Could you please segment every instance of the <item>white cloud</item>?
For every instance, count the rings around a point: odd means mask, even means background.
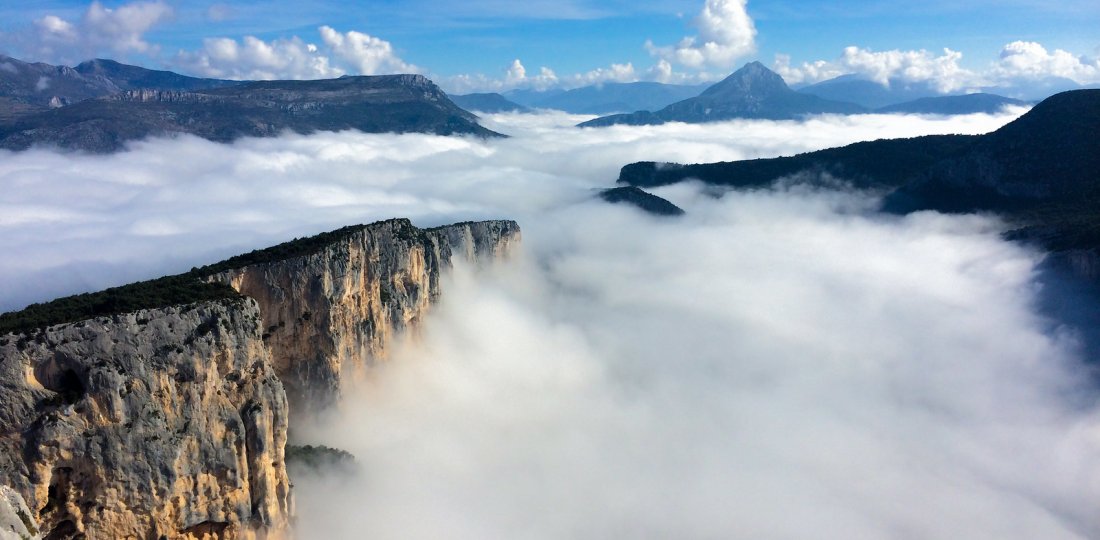
[[[23,54],[56,62],[71,62],[102,54],[121,55],[132,53],[147,54],[156,52],[159,47],[146,41],[144,35],[152,28],[170,19],[174,14],[173,8],[165,2],[159,0],[148,2],[131,2],[113,9],[105,7],[98,1],[92,2],[79,21],[71,22],[54,15],[47,15],[35,21],[33,31],[11,34],[11,38],[19,42],[11,44]]]
[[[355,73],[364,75],[398,73],[413,73],[421,71],[416,66],[406,63],[398,57],[392,45],[387,41],[356,31],[349,31],[342,34],[327,26],[322,26],[319,30],[323,41],[331,53],[338,61],[351,67]]]
[[[1069,79],[1079,84],[1088,84],[1100,82],[1100,59],[1077,56],[1064,50],[1056,49],[1051,52],[1037,42],[1015,41],[1004,46],[998,60],[990,70],[989,76],[997,81],[1014,82],[1021,80],[1035,80],[1051,77],[1059,77]]]
[[[775,156],[876,138],[989,131],[1015,118],[1011,115],[928,118],[876,115],[579,130],[574,116],[500,115],[489,124],[514,136],[503,140],[347,133],[244,140],[225,146],[185,137],[139,143],[130,151],[104,157],[29,151],[0,158],[0,291],[1,307],[180,270],[297,236],[398,215],[424,225],[491,217],[514,217],[524,226],[524,247],[512,264],[446,281],[442,303],[414,340],[395,353],[332,428],[296,426],[296,436],[353,450],[366,480],[295,478],[300,534],[313,538],[399,538],[816,537],[823,531],[845,538],[1095,538],[1100,530],[1094,502],[1100,499],[1100,416],[1095,406],[1069,402],[1082,383],[1068,330],[1052,331],[1034,311],[1033,253],[1000,240],[996,219],[923,214],[887,219],[869,211],[876,201],[867,195],[793,187],[711,197],[690,184],[659,191],[690,212],[672,222],[590,201],[593,189],[610,185],[620,165],[640,159],[697,162]]]
[[[906,51],[900,50],[876,51],[852,46],[846,47],[837,60],[805,62],[798,66],[791,66],[789,56],[777,55],[773,68],[790,84],[819,82],[845,74],[854,73],[886,86],[894,79],[909,83],[918,82],[928,83],[943,93],[952,92],[972,86],[978,81],[976,74],[958,65],[962,57],[960,52],[945,48],[939,55],[923,49]]]
[[[1076,55],[1060,49],[1049,51],[1037,42],[1015,41],[1004,46],[997,60],[982,71],[969,70],[960,65],[962,53],[945,48],[941,55],[925,50],[900,50],[878,51],[852,46],[846,48],[836,60],[819,60],[792,65],[789,55],[777,54],[772,68],[790,84],[818,82],[846,74],[856,74],[886,86],[891,79],[909,83],[925,83],[942,93],[952,93],[985,87],[1026,87],[1047,78],[1057,77],[1071,80],[1079,85],[1100,82],[1100,60]]]
[[[421,70],[398,57],[392,45],[387,41],[356,31],[341,33],[328,26],[318,28],[323,47],[307,42],[297,36],[267,41],[249,35],[239,41],[229,38],[206,38],[200,51],[179,51],[174,62],[181,70],[209,77],[237,79],[311,79],[339,77],[346,74],[367,75],[402,73],[417,73]]]
[[[503,76],[498,78],[489,77],[483,74],[472,75],[468,74],[440,77],[437,81],[448,93],[461,94],[476,92],[496,92],[516,88],[543,90],[554,87],[571,84],[570,81],[579,80],[581,76],[575,75],[566,80],[559,79],[558,75],[551,69],[544,66],[540,68],[537,75],[529,76],[526,68],[521,60],[517,58],[503,70]]]
[[[732,69],[738,60],[754,52],[756,31],[754,24],[746,9],[746,0],[706,0],[703,11],[693,20],[699,35],[685,37],[675,46],[658,46],[650,42],[646,42],[646,47],[652,55],[669,62],[691,69],[698,70],[707,68]]]

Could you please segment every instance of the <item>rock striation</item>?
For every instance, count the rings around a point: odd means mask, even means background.
[[[258,304],[252,299],[234,298],[104,317],[0,337],[0,485],[10,486],[26,500],[45,538],[278,538],[287,531],[292,502],[283,456],[288,427],[287,399],[262,339]]]
[[[305,255],[219,271],[207,279],[227,284],[260,304],[265,340],[271,350],[275,369],[286,388],[294,415],[307,415],[331,406],[339,398],[343,380],[384,359],[394,336],[423,318],[434,300],[439,297],[441,273],[457,260],[471,262],[490,261],[507,253],[520,238],[519,226],[513,221],[469,222],[431,229],[418,229],[405,218],[345,229],[336,239]]]

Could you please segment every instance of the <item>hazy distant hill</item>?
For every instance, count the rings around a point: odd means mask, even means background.
[[[1007,106],[1028,106],[1027,102],[992,94],[980,93],[973,94],[922,98],[912,101],[883,107],[875,110],[875,112],[892,113],[942,114],[947,115],[983,113],[997,113]]]
[[[505,91],[502,95],[511,101],[530,108],[538,108],[541,102],[552,97],[565,92],[565,90],[557,88],[543,90],[525,89],[514,89]]]
[[[537,107],[554,109],[576,114],[605,114],[660,109],[675,102],[700,95],[705,87],[700,85],[690,86],[665,84],[653,82],[635,82],[633,83],[607,83],[574,89],[543,99],[538,103]]]
[[[928,97],[939,96],[943,94],[925,83],[907,83],[898,79],[890,79],[887,85],[866,79],[854,74],[849,74],[797,89],[799,92],[816,96],[826,99],[851,102],[870,109],[874,109]]]
[[[136,90],[20,117],[0,127],[0,147],[16,150],[42,145],[96,152],[108,152],[120,149],[126,142],[150,136],[184,133],[222,142],[246,136],[273,136],[287,130],[301,133],[354,129],[366,132],[422,132],[446,135],[454,134],[499,135],[478,125],[474,116],[455,105],[434,83],[420,75],[350,77],[309,81],[263,81],[191,92]]]
[[[529,108],[511,101],[498,93],[474,93],[463,95],[449,95],[449,97],[455,104],[464,109],[470,111],[477,111],[487,113],[512,112],[529,112]]]
[[[828,113],[848,114],[866,112],[865,108],[855,104],[828,100],[791,90],[780,76],[758,62],[751,62],[721,81],[709,87],[698,96],[677,102],[655,112],[642,111],[602,117],[581,124],[582,127],[606,126],[615,124],[650,125],[673,121],[696,123],[742,118],[771,119],[792,119],[811,114]]]

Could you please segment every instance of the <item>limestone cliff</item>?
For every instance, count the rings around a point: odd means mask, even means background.
[[[338,238],[300,256],[223,270],[209,279],[227,283],[244,295],[257,299],[263,321],[265,342],[270,346],[275,369],[287,390],[294,416],[315,412],[333,404],[339,398],[342,378],[386,357],[387,349],[395,334],[422,318],[438,295],[441,272],[452,264],[452,260],[489,261],[505,253],[521,237],[518,225],[511,221],[469,222],[431,229],[419,229],[403,218],[343,230]]]
[[[278,538],[287,531],[290,508],[289,484],[283,461],[288,419],[287,401],[262,340],[258,305],[251,299],[235,298],[166,308],[146,310],[54,326],[29,333],[0,335],[0,485],[10,486],[25,499],[45,538]]]

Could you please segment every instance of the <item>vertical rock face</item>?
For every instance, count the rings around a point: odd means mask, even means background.
[[[385,358],[387,347],[397,333],[423,317],[434,299],[438,298],[441,272],[458,259],[472,262],[489,261],[507,252],[520,238],[519,226],[513,221],[468,222],[432,229],[419,229],[403,218],[355,228],[340,238],[306,255],[223,271],[209,278],[231,285],[242,294],[257,299],[262,316],[265,342],[269,345],[276,371],[286,388],[294,416],[313,413],[333,404],[340,395],[341,378]]]
[[[0,335],[0,485],[10,486],[25,499],[44,538],[279,538],[287,529],[290,501],[289,484],[283,462],[288,413],[286,397],[261,338],[260,315],[255,300],[239,298],[151,310],[55,326],[33,333]]]

